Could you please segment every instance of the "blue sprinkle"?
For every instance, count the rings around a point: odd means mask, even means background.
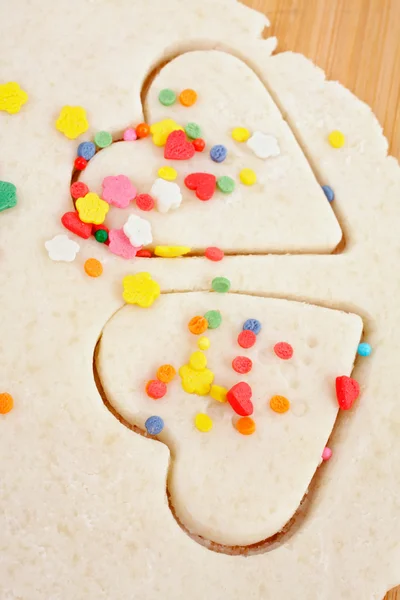
[[[215,145],[211,148],[210,152],[210,155],[211,159],[215,162],[220,163],[224,161],[227,155],[227,148],[223,145]]]
[[[358,347],[357,353],[361,356],[366,357],[370,356],[372,349],[369,343],[360,343]]]
[[[82,157],[88,161],[95,155],[96,151],[96,147],[94,143],[92,142],[83,142],[79,144],[77,152],[78,156]]]
[[[148,434],[152,435],[156,435],[158,434],[163,430],[164,426],[164,422],[162,418],[158,416],[151,416],[146,420],[145,425]]]
[[[243,326],[243,330],[249,330],[253,332],[256,335],[260,332],[261,328],[261,324],[257,319],[253,319],[251,318],[246,320]]]
[[[327,185],[323,185],[322,188],[329,202],[331,202],[333,201],[335,197],[334,192],[331,187]]]

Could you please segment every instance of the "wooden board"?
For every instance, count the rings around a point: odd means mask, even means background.
[[[339,81],[372,107],[384,129],[385,134],[389,141],[391,154],[400,159],[400,0],[242,0],[243,3],[265,13],[271,22],[271,26],[266,32],[266,36],[275,35],[278,39],[278,51],[291,50],[299,52],[311,59],[326,72],[328,78]],[[387,595],[385,600],[400,600],[400,586]]]

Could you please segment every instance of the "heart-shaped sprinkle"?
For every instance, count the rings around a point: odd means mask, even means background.
[[[345,410],[349,410],[353,405],[354,401],[358,398],[360,393],[360,389],[359,385],[357,381],[347,376],[341,376],[336,378],[336,392],[338,403],[341,409]]]
[[[250,386],[245,382],[239,382],[230,389],[227,394],[227,399],[229,403],[233,409],[238,415],[243,416],[250,416],[253,412],[253,405],[251,400],[252,394],[252,390]]]
[[[92,223],[84,223],[80,220],[77,212],[66,212],[62,217],[61,221],[65,228],[82,238],[87,239],[91,236],[92,232]]]
[[[184,131],[176,130],[178,131],[172,131],[168,136],[164,150],[164,158],[171,160],[187,160],[193,157],[195,153],[195,149],[192,143],[187,140],[186,135]]]
[[[196,192],[197,198],[203,201],[211,199],[214,194],[216,187],[216,178],[214,175],[206,173],[194,173],[189,175],[185,178],[184,182],[187,188],[191,190]]]

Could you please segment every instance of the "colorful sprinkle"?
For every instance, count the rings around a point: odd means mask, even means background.
[[[158,283],[152,279],[151,275],[147,271],[133,275],[129,275],[123,278],[123,299],[130,304],[137,304],[138,306],[146,308],[151,306],[155,300],[160,296],[160,287]]]
[[[283,360],[287,360],[293,357],[293,349],[291,345],[285,342],[280,342],[274,345],[274,351],[276,355],[276,356]]]
[[[150,132],[152,136],[153,142],[155,145],[160,147],[165,145],[168,137],[172,131],[179,130],[183,131],[183,128],[172,119],[165,119],[161,121],[153,124],[152,124],[150,128]]]
[[[191,89],[185,89],[180,93],[179,98],[180,103],[184,106],[189,107],[196,103],[197,99],[197,94],[195,90]]]
[[[372,351],[371,345],[367,343],[360,343],[358,346],[357,352],[360,356],[365,357],[371,356],[370,355]]]
[[[232,367],[234,371],[240,374],[245,374],[250,372],[252,368],[253,365],[251,360],[247,357],[243,356],[238,356],[233,359],[232,363]]]
[[[253,412],[254,408],[251,400],[252,394],[252,390],[250,386],[245,382],[239,382],[230,389],[227,393],[227,399],[229,403],[235,412],[241,416],[250,416]]]
[[[161,90],[158,97],[160,103],[165,106],[169,106],[173,105],[176,101],[176,95],[174,91],[170,89],[166,88],[162,90]]]
[[[146,137],[150,134],[151,130],[150,126],[146,123],[141,123],[136,127],[135,131],[136,131],[137,138],[141,139]]]
[[[95,144],[100,148],[104,148],[110,146],[112,143],[112,136],[109,132],[105,131],[100,131],[95,134],[94,139]]]
[[[145,391],[149,397],[155,400],[161,399],[167,392],[167,387],[165,383],[157,379],[155,380],[150,380],[146,385]]]
[[[221,261],[224,257],[224,251],[217,247],[207,247],[205,251],[205,257],[209,260],[214,261],[212,262],[217,262]]]
[[[133,247],[140,247],[148,245],[152,243],[152,235],[151,226],[150,222],[137,215],[131,214],[126,222],[123,226],[123,230],[125,234],[128,238]]]
[[[92,142],[87,141],[79,144],[77,152],[78,156],[83,157],[85,160],[90,161],[94,156],[96,152],[96,147],[94,143]]]
[[[261,330],[261,324],[259,320],[251,318],[248,318],[243,325],[243,330],[249,330],[253,332],[254,334],[258,335],[258,334]]]
[[[227,154],[227,149],[224,145],[220,144],[213,146],[210,151],[210,158],[215,162],[219,163],[223,162],[226,158]]]
[[[56,235],[53,239],[45,242],[45,247],[51,260],[59,262],[71,262],[75,260],[76,256],[80,249],[80,247],[78,243],[68,238],[68,236],[64,234],[59,234],[61,235]]]
[[[106,201],[109,204],[119,208],[127,208],[131,202],[136,198],[137,190],[127,176],[123,175],[116,176],[108,176],[103,179],[102,184],[102,199]]]
[[[211,430],[213,425],[213,422],[211,418],[207,415],[203,413],[198,413],[195,418],[195,425],[198,430],[202,432],[207,432]]]
[[[189,331],[193,334],[198,335],[204,333],[208,328],[208,322],[206,318],[202,316],[195,316],[189,321],[188,325]]]
[[[253,434],[256,430],[256,425],[254,420],[250,417],[245,416],[247,417],[242,417],[236,422],[235,427],[240,434],[244,435],[249,435]]]
[[[214,310],[210,310],[205,313],[204,317],[206,320],[208,324],[208,328],[211,329],[215,329],[219,327],[221,325],[222,321],[222,316],[220,312],[221,311]]]
[[[191,122],[186,125],[185,130],[187,136],[193,140],[195,140],[201,138],[201,129],[199,125],[193,122]]]
[[[74,161],[74,168],[79,171],[83,171],[87,166],[88,162],[85,158],[78,156]]]
[[[240,332],[240,333],[237,340],[239,345],[243,348],[247,349],[253,346],[256,342],[256,334],[251,330],[244,330]]]
[[[214,291],[218,293],[226,293],[230,290],[231,286],[231,284],[230,280],[225,277],[217,277],[212,280],[211,286],[213,290]]]
[[[110,252],[125,259],[131,259],[135,257],[140,249],[140,247],[133,247],[122,229],[113,229],[109,231],[109,248]]]
[[[168,160],[188,160],[192,158],[195,154],[195,150],[193,144],[189,141],[187,139],[185,132],[180,130],[175,130],[170,133],[167,139],[164,149],[164,158]]]
[[[71,197],[76,200],[80,197],[84,197],[89,193],[89,189],[87,185],[80,181],[76,181],[78,182],[73,183],[70,188]]]
[[[154,207],[155,203],[153,198],[148,194],[139,194],[136,198],[136,204],[139,209],[146,212],[151,211]]]
[[[90,258],[85,261],[84,265],[84,269],[87,275],[91,277],[96,278],[102,275],[103,271],[103,267],[101,262],[98,260],[94,258]]]
[[[225,387],[217,385],[212,385],[210,391],[210,396],[215,400],[219,402],[223,403],[227,401],[227,395],[228,391]]]
[[[170,383],[174,378],[176,374],[176,370],[175,369],[172,365],[168,364],[164,364],[159,367],[156,375],[157,379],[165,383]]]
[[[83,223],[80,219],[77,212],[71,211],[66,213],[62,216],[61,221],[64,227],[73,233],[84,239],[88,239],[92,234],[93,226],[91,223]]]
[[[20,87],[16,82],[8,82],[8,83],[0,85],[0,111],[4,111],[10,114],[16,114],[20,111],[22,107],[28,100],[28,94],[23,90]]]
[[[218,178],[216,183],[218,188],[222,193],[229,194],[233,192],[235,188],[235,183],[234,181],[231,177],[227,176],[222,176]]]
[[[325,461],[329,461],[332,456],[332,451],[329,447],[325,447],[322,454],[322,460]]]
[[[208,350],[211,344],[209,338],[205,337],[201,337],[198,341],[198,346],[200,350]]]
[[[162,418],[158,416],[150,416],[145,422],[145,426],[146,430],[149,435],[157,435],[163,431],[164,427],[164,422]]]
[[[89,126],[86,116],[86,112],[81,106],[65,106],[62,108],[56,123],[57,130],[64,134],[69,139],[75,139],[88,130]]]
[[[187,188],[191,190],[196,192],[197,198],[203,201],[207,201],[211,199],[214,194],[216,186],[216,178],[214,175],[206,173],[192,173],[185,178],[184,182]]]
[[[189,366],[193,369],[197,371],[203,371],[207,366],[207,359],[203,352],[199,351],[196,351],[191,354],[189,361]]]
[[[168,212],[170,210],[179,208],[182,201],[182,194],[179,185],[174,182],[167,181],[161,178],[157,178],[150,191],[151,196],[156,200],[158,211],[163,214]]]
[[[278,156],[280,154],[280,150],[279,145],[277,140],[274,136],[265,134],[261,132],[257,131],[247,140],[247,145],[253,152],[258,158],[265,159]]]
[[[16,186],[10,182],[0,181],[0,212],[13,207],[17,204],[17,193]]]
[[[183,256],[191,252],[191,248],[186,246],[156,246],[153,253],[157,256],[167,258],[175,258]]]
[[[203,152],[205,148],[205,143],[204,139],[200,138],[199,138],[192,140],[192,143],[194,147],[196,152]]]
[[[166,166],[162,166],[158,171],[158,176],[163,179],[169,181],[174,181],[177,177],[178,174],[176,170],[172,167]]]
[[[104,243],[108,241],[108,239],[109,235],[107,231],[103,229],[100,229],[95,232],[94,236],[97,242],[102,243]]]
[[[0,414],[4,415],[8,413],[12,410],[14,406],[14,402],[13,398],[9,393],[5,392],[1,393],[0,394]]]
[[[343,147],[345,143],[345,137],[343,133],[341,131],[335,130],[330,133],[328,137],[329,142],[332,147],[338,149]]]
[[[339,406],[342,410],[349,410],[353,405],[359,396],[360,392],[360,387],[357,381],[347,376],[341,376],[336,378],[336,393],[337,399]]]
[[[253,169],[246,168],[241,170],[239,176],[241,181],[244,185],[251,186],[255,184],[257,180],[257,178],[256,174]]]
[[[137,251],[136,256],[137,257],[147,258],[151,258],[153,256],[151,251],[150,251],[146,249],[141,249]]]
[[[285,413],[289,410],[290,406],[290,402],[289,401],[286,397],[279,395],[274,395],[270,400],[270,408],[275,412],[281,414]]]
[[[323,185],[322,187],[322,191],[323,189],[325,195],[329,202],[331,202],[334,200],[335,196],[333,191],[331,187],[327,185]]]
[[[135,141],[136,141],[138,136],[137,135],[136,130],[133,128],[128,128],[124,131],[123,136],[123,140],[128,142]]]
[[[109,204],[103,200],[96,194],[92,192],[90,192],[84,197],[77,198],[76,205],[80,220],[84,223],[90,223],[99,224],[103,223],[109,210]]]
[[[249,139],[250,135],[250,131],[246,128],[242,127],[237,127],[233,129],[232,133],[232,137],[235,141],[240,142],[245,142]]]
[[[188,393],[203,396],[209,394],[214,377],[214,373],[210,369],[196,370],[189,365],[184,365],[179,369],[179,373],[181,380],[182,388]]]

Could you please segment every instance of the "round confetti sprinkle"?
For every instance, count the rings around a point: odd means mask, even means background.
[[[235,427],[240,434],[245,435],[250,435],[254,433],[256,429],[256,425],[254,421],[251,417],[242,417],[236,422]]]
[[[231,286],[231,282],[227,278],[223,277],[217,277],[212,280],[212,289],[216,292],[221,293],[225,293],[229,291]]]
[[[84,265],[84,269],[87,275],[91,277],[96,278],[102,275],[103,271],[103,268],[101,262],[94,258],[90,258],[86,260]]]
[[[210,151],[210,156],[213,161],[219,163],[223,162],[226,158],[227,154],[227,148],[223,145],[219,144],[213,146]]]
[[[249,139],[250,135],[250,131],[247,129],[243,127],[237,127],[233,129],[232,133],[232,137],[235,141],[240,142],[245,142]]]
[[[163,430],[164,426],[164,422],[162,418],[158,416],[150,416],[145,422],[145,426],[146,430],[149,435],[158,435]]]
[[[96,147],[94,143],[90,142],[86,141],[88,142],[83,142],[79,144],[77,152],[78,156],[82,157],[88,161],[95,155],[96,151]]]
[[[175,369],[172,365],[168,364],[164,364],[158,368],[156,376],[158,380],[164,383],[170,383],[174,378],[176,374],[176,370]]]
[[[345,137],[343,133],[337,130],[335,130],[330,133],[328,137],[329,142],[332,147],[338,149],[344,146],[345,142]]]
[[[151,211],[154,207],[155,203],[153,198],[148,194],[139,194],[135,199],[137,207],[141,210],[146,212]]]
[[[70,192],[73,199],[78,199],[78,198],[86,196],[87,193],[89,193],[89,189],[87,185],[83,182],[77,181],[71,185]]]
[[[8,413],[13,409],[14,403],[13,397],[8,393],[4,392],[6,393],[0,393],[0,414],[4,414],[3,415]]]
[[[78,156],[75,160],[74,162],[74,166],[76,170],[83,171],[87,166],[88,162],[85,158],[81,157]]]
[[[146,249],[140,249],[142,250],[138,250],[136,254],[136,257],[149,258],[153,257],[152,256],[152,252]]]
[[[232,367],[234,371],[240,374],[245,374],[250,372],[252,368],[252,361],[248,357],[242,356],[238,356],[233,359],[232,363]]]
[[[235,188],[235,183],[233,179],[228,176],[222,176],[217,179],[217,186],[220,191],[224,193],[229,194],[233,192]]]
[[[224,252],[220,249],[217,247],[207,247],[205,251],[205,257],[210,260],[216,262],[217,262],[221,261],[224,257]]]
[[[158,97],[160,103],[165,106],[169,106],[173,105],[176,101],[176,95],[174,91],[170,89],[166,88],[162,90],[161,90]]]
[[[322,188],[323,192],[324,190],[325,195],[329,202],[331,202],[334,200],[335,196],[333,191],[331,187],[327,185],[323,185]]]
[[[158,176],[163,179],[169,181],[174,181],[177,177],[178,173],[177,172],[173,167],[167,166],[162,166],[158,171]]]
[[[212,419],[207,415],[203,413],[198,413],[195,418],[195,425],[198,430],[202,432],[206,432],[210,431],[213,425]]]
[[[203,152],[205,148],[205,141],[201,138],[196,138],[198,139],[194,139],[192,143],[194,147],[196,152]]]
[[[188,327],[190,332],[196,335],[198,335],[204,333],[208,328],[208,322],[206,318],[202,316],[194,316],[189,322]]]
[[[155,400],[157,400],[165,396],[167,391],[167,387],[165,383],[158,380],[151,380],[147,383],[146,388],[146,392],[149,397]]]
[[[256,340],[256,335],[253,331],[249,330],[244,330],[240,332],[240,333],[237,340],[239,345],[243,348],[247,349],[251,347],[255,344]]]
[[[192,89],[185,89],[180,93],[179,98],[180,103],[184,106],[189,107],[193,105],[197,100],[197,93]]]
[[[284,360],[287,360],[293,357],[293,349],[291,345],[285,342],[280,342],[276,344],[275,343],[274,349],[275,355]]]
[[[227,401],[227,395],[228,391],[225,387],[217,385],[212,385],[211,388],[210,392],[210,396],[215,400],[222,403]]]
[[[9,182],[4,181],[0,181],[0,212],[7,209],[14,207],[17,203],[17,190],[15,185]]]
[[[324,461],[328,461],[332,456],[332,451],[329,447],[325,447],[322,454],[322,460]]]
[[[241,181],[244,185],[251,186],[255,184],[257,180],[257,178],[256,174],[253,169],[246,168],[241,170],[239,176]]]
[[[201,129],[199,125],[193,122],[191,122],[187,124],[185,128],[185,132],[188,137],[193,140],[200,138],[201,138]]]
[[[127,128],[124,132],[123,137],[124,141],[133,141],[137,140],[137,134],[134,128]]]
[[[107,147],[112,144],[112,136],[109,132],[105,131],[100,131],[95,134],[94,139],[95,143],[99,148],[103,148]]]
[[[251,400],[252,394],[252,390],[250,386],[245,382],[239,382],[230,389],[227,393],[227,399],[229,403],[235,412],[241,416],[250,416],[254,411],[253,404]]]
[[[140,123],[136,128],[136,133],[138,138],[144,138],[148,136],[150,132],[150,127],[148,124],[144,123]]]
[[[208,324],[208,328],[211,329],[215,329],[219,327],[221,325],[222,321],[222,316],[220,312],[216,310],[210,310],[205,313],[204,317],[206,320]]]
[[[107,242],[108,238],[108,233],[107,231],[103,229],[100,229],[95,232],[94,236],[97,242],[102,243],[103,243]]]
[[[210,339],[204,336],[205,337],[201,337],[198,341],[198,346],[200,350],[208,350],[211,344]]]
[[[253,332],[254,334],[258,335],[258,334],[261,330],[261,322],[256,319],[250,318],[245,321],[245,322],[243,326],[243,330],[249,330]]]
[[[282,414],[288,411],[290,407],[290,403],[288,399],[286,397],[279,395],[274,395],[270,400],[270,407],[273,411],[277,413]]]
[[[203,352],[199,351],[197,351],[192,353],[189,360],[189,364],[194,370],[198,371],[202,371],[206,368],[207,364],[207,359]]]
[[[371,355],[372,349],[369,343],[360,343],[358,347],[357,352],[360,356],[365,357],[367,357]]]

